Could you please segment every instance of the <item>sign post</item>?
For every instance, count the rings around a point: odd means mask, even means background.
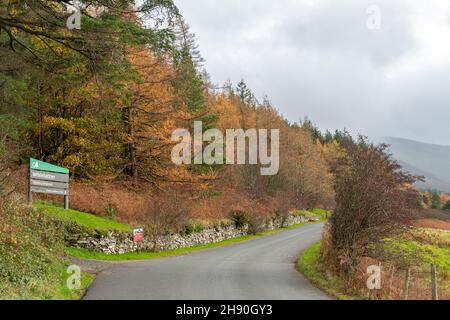
[[[144,240],[144,230],[142,227],[138,227],[133,229],[133,242],[136,244],[138,252],[142,251],[141,250],[142,245],[140,245]]]
[[[64,208],[69,209],[69,170],[65,168],[59,167],[45,162],[30,158],[29,167],[29,203],[32,204],[33,193],[40,193],[64,196]]]
[[[143,228],[139,227],[140,228],[134,228],[133,231],[133,241],[136,243],[144,241],[144,232]]]

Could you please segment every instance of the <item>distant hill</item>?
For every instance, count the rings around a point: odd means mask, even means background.
[[[394,158],[398,160],[405,170],[417,175],[426,176],[426,182],[416,184],[419,189],[434,189],[450,193],[450,146],[435,145],[406,139],[388,137],[381,140],[390,145],[390,150],[393,154]]]

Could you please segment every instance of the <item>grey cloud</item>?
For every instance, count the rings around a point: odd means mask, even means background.
[[[449,118],[450,120],[450,91],[447,86],[450,82],[450,63],[445,66],[428,70],[426,77],[422,74],[413,74],[401,79],[391,86],[385,95],[383,103],[387,104],[391,113],[388,119],[390,124],[389,129],[389,135],[408,137],[419,141],[423,140],[439,144],[450,145]],[[432,133],[432,139],[429,137]]]
[[[297,11],[290,13],[281,26],[279,32],[285,36],[284,44],[288,46],[295,46],[305,50],[316,50],[318,54],[331,54],[356,59],[368,59],[376,65],[388,65],[412,49],[415,44],[412,36],[409,31],[410,27],[407,18],[408,8],[398,2],[386,1],[378,1],[377,5],[380,10],[381,30],[368,30],[367,25],[368,16],[367,8],[374,3],[370,1],[360,1],[345,0],[337,1],[327,0],[320,1],[318,5],[298,7]],[[282,30],[288,31],[284,34]]]
[[[450,67],[440,71],[423,68],[411,74],[390,79],[386,77],[387,71],[405,58],[420,50],[409,15],[411,10],[410,0],[381,0],[377,1],[355,0],[285,0],[281,1],[261,0],[232,0],[224,1],[198,0],[194,1],[178,0],[177,3],[199,39],[200,48],[206,60],[206,67],[214,82],[220,84],[229,79],[236,83],[243,77],[258,96],[267,94],[276,107],[292,122],[306,115],[323,128],[332,130],[346,128],[353,133],[361,133],[373,136],[397,136],[450,145],[450,127],[445,123],[450,117],[448,86],[450,78]],[[382,30],[370,32],[366,27],[367,16],[366,11],[369,4],[378,4],[382,11]]]

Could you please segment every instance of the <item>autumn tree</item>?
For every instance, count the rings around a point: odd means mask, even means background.
[[[128,88],[132,94],[128,104],[122,108],[125,130],[127,137],[124,146],[124,156],[126,160],[127,173],[133,177],[136,183],[140,180],[148,182],[156,186],[162,181],[183,181],[188,175],[184,167],[175,168],[170,159],[172,145],[171,136],[172,132],[179,127],[185,127],[195,115],[188,106],[181,106],[177,104],[178,97],[172,81],[177,75],[174,67],[147,49],[143,48],[139,50],[135,50],[129,55],[133,68],[140,77],[136,80],[128,83]]]
[[[269,130],[269,147],[271,129],[276,129],[280,131],[280,169],[277,175],[271,176],[261,176],[261,164],[248,164],[226,169],[225,174],[230,183],[252,199],[275,199],[276,205],[282,214],[288,214],[291,210],[301,208],[312,208],[316,206],[332,206],[334,194],[331,183],[331,175],[327,164],[320,151],[320,147],[314,143],[310,131],[296,124],[291,124],[282,117],[266,97],[261,104],[255,100],[247,101],[245,116],[242,111],[243,102],[238,88],[218,94],[211,110],[218,114],[218,126],[223,130],[230,128],[242,128],[243,122],[252,128]],[[241,93],[248,91],[248,98],[252,95],[250,90],[241,85]]]
[[[331,142],[323,144],[318,142],[319,149],[323,159],[327,162],[330,171],[333,175],[342,167],[346,160],[347,154],[344,148],[342,148],[336,140],[331,140]]]
[[[82,26],[80,30],[69,30],[65,24],[70,14],[69,5],[74,5],[73,1],[11,1],[0,4],[0,55],[5,64],[0,65],[0,101],[8,101],[0,111],[16,114],[30,123],[22,136],[33,148],[27,154],[69,167],[76,177],[92,178],[98,175],[119,174],[127,162],[122,159],[121,146],[127,134],[122,129],[122,106],[127,106],[131,95],[126,85],[127,81],[134,81],[140,76],[131,69],[128,53],[132,47],[146,47],[156,55],[174,55],[174,37],[171,22],[179,13],[171,1],[148,0],[144,1],[81,1]]]
[[[332,175],[327,164],[320,151],[320,147],[314,143],[309,132],[299,127],[292,126],[286,134],[284,147],[281,151],[282,174],[284,174],[287,191],[291,196],[291,200],[295,208],[302,209],[311,209],[319,206],[331,208],[334,204],[334,191],[332,187]]]
[[[412,211],[417,207],[418,192],[410,186],[418,179],[407,173],[402,172],[399,164],[386,152],[388,146],[369,144],[365,138],[360,137],[358,141],[347,141],[345,148],[348,155],[346,163],[337,173],[335,186],[336,194],[336,209],[330,220],[331,244],[332,249],[328,251],[328,257],[334,266],[346,273],[351,273],[357,265],[359,257],[370,255],[382,242],[386,237],[391,237],[404,232],[409,228],[412,217]]]
[[[60,48],[75,52],[90,60],[94,68],[100,68],[105,65],[101,62],[117,49],[122,48],[130,43],[150,46],[156,50],[171,49],[171,32],[167,25],[179,12],[171,0],[151,0],[139,1],[127,0],[123,1],[91,0],[74,1],[38,0],[33,1],[7,0],[0,3],[0,33],[2,37],[2,48],[8,48],[15,57],[43,68],[50,68],[67,59]],[[69,30],[66,22],[72,13],[72,7],[81,10],[82,22],[82,28]],[[144,28],[142,24],[137,24],[129,18],[136,16],[143,19],[153,19],[155,27],[151,28]],[[46,55],[35,46],[36,40],[40,41],[49,51]]]

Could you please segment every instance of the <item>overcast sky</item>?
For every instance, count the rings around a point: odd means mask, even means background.
[[[293,121],[307,116],[323,129],[339,129],[346,128],[352,133],[361,133],[374,138],[389,136],[408,138],[431,143],[450,145],[450,0],[338,0],[174,0],[197,37],[201,52],[206,61],[205,66],[215,84],[222,84],[229,78],[234,84],[243,78],[259,98],[266,94],[284,116]],[[377,19],[375,11],[366,12],[371,4],[380,9],[380,29],[369,29],[367,25],[368,19],[375,28]]]

